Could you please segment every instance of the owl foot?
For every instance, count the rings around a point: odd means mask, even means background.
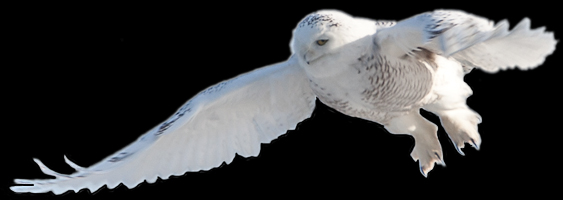
[[[465,147],[465,143],[469,143],[471,145],[476,149],[479,150],[481,143],[481,138],[479,134],[477,128],[477,124],[481,123],[481,117],[475,112],[471,110],[467,109],[461,109],[457,110],[447,111],[442,115],[440,116],[443,126],[450,138],[456,149],[461,155],[465,155],[461,149]]]
[[[416,137],[415,135],[415,146],[411,154],[411,156],[416,162],[418,159],[420,170],[423,176],[427,177],[429,171],[431,171],[436,163],[440,165],[445,166],[445,161],[444,163],[443,156],[441,146],[436,136],[434,135],[424,135],[424,138]]]
[[[419,111],[414,111],[407,114],[391,119],[389,123],[384,126],[390,132],[394,134],[408,134],[413,136],[415,140],[415,145],[411,154],[411,157],[416,161],[418,160],[421,173],[426,177],[429,171],[431,171],[436,163],[445,166],[443,159],[442,149],[437,136],[438,127],[420,115]]]

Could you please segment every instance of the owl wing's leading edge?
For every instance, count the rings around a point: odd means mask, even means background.
[[[35,160],[45,174],[54,175],[57,179],[31,180],[16,179],[15,182],[21,184],[33,184],[33,186],[14,186],[10,188],[16,192],[27,192],[40,193],[52,191],[57,195],[69,190],[77,191],[84,188],[94,191],[106,184],[110,189],[121,183],[131,188],[146,180],[152,184],[158,177],[165,179],[172,175],[181,175],[188,171],[206,170],[220,166],[223,162],[230,163],[237,154],[244,156],[258,156],[261,143],[268,143],[290,129],[294,129],[299,122],[309,117],[314,109],[315,99],[303,69],[297,64],[296,59],[292,57],[288,61],[261,68],[220,83],[203,91],[191,99],[166,121],[152,129],[128,146],[87,169],[70,162],[65,156],[65,161],[78,171],[69,175],[59,174],[45,167],[39,160]]]
[[[536,67],[544,61],[546,56],[552,54],[555,49],[556,41],[552,32],[545,32],[545,28],[530,29],[530,20],[526,17],[510,31],[508,29],[509,25],[506,20],[501,21],[495,25],[492,21],[459,11],[438,10],[417,15],[398,22],[395,26],[379,29],[375,36],[376,43],[382,46],[382,53],[398,57],[409,54],[421,47],[446,57],[451,56],[467,67],[477,67],[488,72],[495,72],[501,69],[513,68],[528,69]]]

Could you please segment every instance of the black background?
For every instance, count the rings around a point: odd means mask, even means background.
[[[560,31],[558,6],[539,3],[516,5],[471,4],[432,2],[413,4],[401,1],[355,3],[347,1],[336,4],[322,3],[268,2],[248,4],[224,4],[216,2],[174,4],[75,5],[69,4],[20,5],[6,8],[9,14],[4,20],[4,58],[2,73],[2,168],[0,193],[11,199],[100,199],[127,198],[214,198],[333,197],[337,195],[371,197],[396,196],[468,197],[503,196],[526,193],[541,195],[553,193],[561,176],[558,161],[561,129],[560,86],[560,61],[557,54],[550,56],[542,66],[531,71],[512,70],[490,75],[476,69],[464,78],[474,91],[467,104],[482,115],[483,121],[479,128],[483,141],[481,151],[465,148],[466,156],[458,155],[441,127],[439,133],[447,167],[436,166],[425,179],[409,156],[415,140],[409,137],[388,134],[379,124],[345,116],[330,109],[318,102],[312,117],[270,144],[262,145],[261,155],[254,158],[236,158],[232,164],[204,172],[194,172],[152,184],[143,183],[133,189],[122,186],[112,190],[105,188],[93,194],[86,190],[56,196],[52,194],[14,194],[8,188],[14,178],[50,178],[41,173],[31,158],[39,158],[53,170],[69,174],[73,170],[63,162],[63,154],[81,166],[89,166],[133,141],[143,133],[164,120],[196,93],[213,84],[259,67],[283,61],[290,56],[289,43],[294,26],[307,14],[320,9],[335,8],[353,15],[375,19],[403,19],[419,13],[440,8],[459,9],[497,21],[507,18],[513,26],[524,17],[532,18],[532,27],[545,26],[551,31]],[[437,117],[426,113],[429,119],[439,124]]]

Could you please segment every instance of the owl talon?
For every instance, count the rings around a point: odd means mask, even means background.
[[[480,148],[480,146],[476,143],[474,139],[471,139],[471,142],[473,146],[476,150],[479,150]]]
[[[458,145],[454,144],[455,148],[460,155],[465,156],[465,154],[464,153]]]
[[[429,171],[430,171],[434,168],[435,164],[442,165],[440,166],[445,166],[445,163],[442,157],[442,149],[436,137],[435,140],[415,140],[416,142],[415,147],[412,151],[411,156],[415,161],[418,160],[420,170],[423,176],[427,177]]]
[[[424,168],[421,164],[419,167],[419,168],[422,175],[426,178],[427,178],[427,170],[426,172]]]
[[[437,158],[441,161],[439,162],[435,162],[438,164],[444,167],[446,166],[444,159],[436,152],[435,153],[436,157],[439,157]]]
[[[478,151],[480,148],[481,139],[477,129],[477,125],[481,120],[480,116],[475,112],[469,109],[460,109],[458,110],[451,110],[444,112],[439,112],[441,121],[443,126],[456,149],[461,155],[465,155],[461,149],[465,147],[465,143],[467,143],[474,147]]]

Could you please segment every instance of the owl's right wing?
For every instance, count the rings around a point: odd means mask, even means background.
[[[44,173],[55,177],[55,179],[33,180],[15,179],[17,184],[30,184],[34,186],[12,186],[11,191],[40,193],[52,191],[55,195],[70,190],[77,191],[84,188],[94,191],[106,184],[110,189],[121,183],[130,188],[146,180],[152,184],[158,177],[165,179],[172,175],[181,175],[188,171],[207,170],[232,161],[236,154],[243,156],[258,156],[261,143],[268,143],[290,129],[294,129],[299,122],[309,117],[313,111],[316,99],[310,87],[305,72],[297,63],[295,57],[291,57],[288,61],[261,68],[220,83],[201,92],[190,100],[167,120],[147,132],[134,142],[98,163],[87,168],[80,167],[65,158],[66,162],[78,172],[69,175],[61,174],[49,169],[38,160],[34,159]]]
[[[489,72],[495,72],[501,69],[513,68],[528,69],[538,66],[555,50],[556,41],[552,32],[546,32],[544,27],[530,29],[530,20],[526,18],[509,31],[509,23],[505,19],[495,25],[490,20],[460,11],[440,10],[431,12],[423,13],[379,29],[375,35],[376,44],[380,46],[383,54],[398,57],[410,55],[419,49],[423,48],[446,57],[451,56],[466,66],[479,68]]]

